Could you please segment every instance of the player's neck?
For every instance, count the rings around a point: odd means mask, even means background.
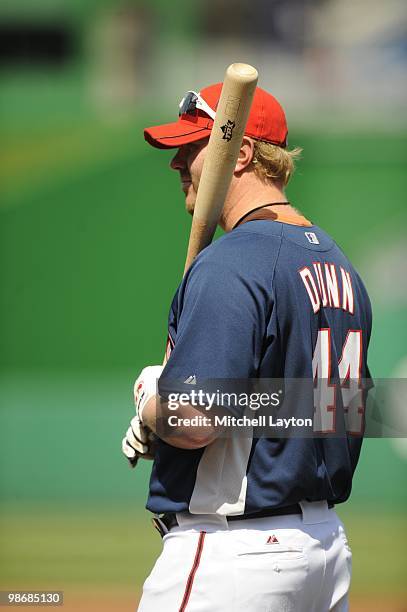
[[[257,180],[254,184],[248,181],[246,184],[238,183],[232,184],[221,216],[219,224],[226,232],[231,231],[241,218],[263,205],[268,206],[272,205],[272,210],[276,212],[295,213],[295,209],[286,204],[280,204],[287,202],[287,198],[282,187],[273,184],[265,185]]]

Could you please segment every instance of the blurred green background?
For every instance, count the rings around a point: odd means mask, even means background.
[[[269,21],[276,45],[258,44],[236,27],[242,40],[231,37],[230,32],[214,31],[203,6],[180,1],[176,10],[165,2],[87,2],[58,4],[18,2],[0,8],[1,217],[0,228],[1,267],[0,444],[0,588],[64,588],[68,608],[131,610],[161,545],[144,509],[150,464],[129,470],[119,448],[132,411],[132,384],[142,366],[162,361],[169,303],[182,273],[190,220],[185,213],[178,176],[167,168],[173,153],[151,149],[143,142],[142,127],[174,119],[182,92],[222,79],[225,66],[239,58],[259,66],[261,86],[269,79],[268,61],[285,63],[285,76],[276,70],[274,90],[288,110],[291,143],[304,147],[303,158],[288,190],[290,200],[307,216],[334,236],[360,270],[373,300],[374,322],[369,364],[374,377],[407,376],[406,237],[406,127],[399,118],[401,95],[366,106],[367,84],[362,87],[359,74],[349,75],[351,98],[339,101],[331,81],[318,79],[298,96],[289,77],[295,69],[310,81],[316,69],[320,77],[329,54],[318,36],[288,39]],[[353,602],[367,609],[401,609],[405,589],[406,543],[406,440],[366,440],[349,502],[337,510],[346,523],[354,555]],[[298,10],[315,10],[315,3],[294,3]],[[210,43],[223,51],[215,62]],[[309,92],[318,81],[318,100]],[[364,47],[379,47],[379,36]],[[393,36],[389,49],[398,48]],[[274,2],[276,16],[282,3]]]

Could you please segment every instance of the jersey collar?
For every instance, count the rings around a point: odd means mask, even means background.
[[[262,220],[275,221],[283,223],[305,227],[309,227],[313,225],[311,222],[302,215],[294,213],[289,213],[275,212],[269,209],[266,204],[252,210],[247,213],[234,225],[233,229],[249,221],[256,220]],[[289,205],[289,202],[280,202],[278,203],[274,203],[280,205],[285,204]]]

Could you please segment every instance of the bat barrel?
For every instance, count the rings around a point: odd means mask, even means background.
[[[185,272],[200,251],[210,244],[222,211],[237,160],[257,83],[258,75],[257,70],[248,64],[240,63],[234,63],[227,68],[221,94],[216,111],[216,115],[208,145],[196,200],[185,267]]]

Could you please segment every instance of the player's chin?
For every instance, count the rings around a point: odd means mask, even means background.
[[[187,212],[191,215],[193,215],[195,204],[196,198],[194,193],[191,193],[191,188],[187,193],[185,199],[185,207]]]
[[[186,199],[186,202],[185,207],[187,212],[192,216],[194,212],[195,202],[188,202]]]

